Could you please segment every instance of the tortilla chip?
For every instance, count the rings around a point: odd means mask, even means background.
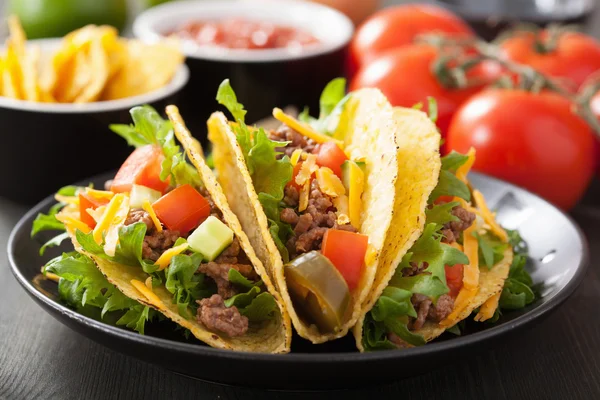
[[[90,45],[89,51],[87,55],[87,65],[90,70],[90,74],[91,78],[74,100],[75,103],[81,103],[97,101],[109,77],[109,61],[101,40],[98,39],[93,41]]]
[[[179,41],[167,41],[150,45],[139,41],[129,40],[127,44],[127,49],[123,66],[107,84],[102,96],[102,100],[111,100],[139,95],[150,92],[164,86],[171,81],[184,57],[179,48]]]
[[[268,229],[268,222],[255,190],[241,150],[235,136],[223,114],[215,112],[208,121],[209,138],[213,143],[213,157],[221,184],[232,208],[239,218],[259,258],[265,265],[270,276],[276,283],[298,334],[314,343],[321,343],[344,336],[357,320],[361,312],[361,305],[366,299],[369,293],[377,271],[379,255],[384,245],[385,236],[391,222],[395,193],[394,186],[397,175],[397,164],[394,137],[398,125],[392,116],[393,111],[391,105],[378,89],[364,89],[354,93],[351,102],[352,106],[345,109],[343,116],[345,122],[347,150],[355,157],[363,157],[366,162],[366,182],[362,198],[364,206],[361,217],[361,225],[360,232],[369,236],[369,243],[375,256],[366,264],[360,281],[351,301],[349,314],[341,328],[336,332],[325,334],[319,332],[316,326],[307,323],[301,319],[294,309],[285,281],[283,261]],[[240,188],[247,188],[241,192]]]

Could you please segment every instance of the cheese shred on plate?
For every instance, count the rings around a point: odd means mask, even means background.
[[[494,314],[499,305],[499,300],[502,292],[500,292],[488,299],[480,308],[479,312],[474,318],[475,321],[482,322],[488,320],[493,317]]]
[[[149,215],[158,233],[163,231],[162,225],[159,220],[152,206],[149,201],[150,200],[145,200],[143,203],[142,207],[144,211],[146,211]]]
[[[179,254],[188,249],[189,245],[187,242],[167,250],[161,255],[155,263],[157,265],[160,267],[159,270],[163,270],[170,264],[171,260],[174,256]]]
[[[340,148],[343,148],[343,142],[334,138],[320,133],[312,129],[309,125],[305,124],[286,114],[279,108],[273,108],[273,117],[285,124],[299,133],[313,140],[317,143],[334,142],[340,146]]]

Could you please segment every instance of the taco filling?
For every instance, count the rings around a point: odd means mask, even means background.
[[[368,278],[363,282],[366,264],[373,268],[376,253],[372,248],[370,230],[361,229],[366,218],[364,201],[367,181],[365,154],[368,150],[348,146],[350,133],[340,129],[343,124],[341,115],[352,94],[345,96],[345,80],[339,79],[331,82],[325,89],[321,97],[321,111],[319,119],[310,118],[306,111],[297,118],[286,114],[279,108],[273,109],[273,117],[281,122],[280,128],[267,131],[261,128],[246,126],[244,122],[245,111],[227,80],[222,83],[216,99],[230,110],[236,121],[228,124],[243,155],[245,167],[252,179],[252,188],[268,221],[268,232],[278,251],[286,282],[279,281],[279,287],[286,286],[293,303],[292,319],[301,335],[313,340],[319,334],[338,334],[355,309],[357,293],[368,292]],[[393,180],[395,176],[395,163],[389,163],[392,167],[384,180],[389,182],[390,192],[382,195],[389,203],[390,212],[393,201]],[[215,163],[220,174],[219,165],[231,162],[224,159],[234,156],[221,154],[228,145],[215,144]],[[223,185],[232,205],[244,225],[243,215],[248,215],[249,209],[236,208],[235,197]],[[209,122],[209,138],[218,142],[217,132],[223,128],[211,128],[211,123],[220,124],[220,116],[214,116]],[[308,325],[315,327],[318,333],[309,334],[294,320],[296,314]],[[388,222],[384,218],[378,228],[382,242]],[[243,228],[256,230],[254,222],[247,222]],[[379,158],[386,161],[387,153]],[[259,242],[254,248],[265,245]],[[276,277],[278,271],[270,271]]]
[[[365,318],[362,335],[362,346],[367,350],[410,347],[423,344],[457,323],[479,308],[475,320],[482,321],[492,319],[497,311],[499,298],[512,258],[512,250],[507,232],[496,222],[480,192],[471,188],[466,177],[475,157],[475,152],[473,148],[466,156],[455,152],[442,158],[442,166],[437,184],[431,193],[425,213],[426,217],[425,226],[421,235],[403,257],[388,285]]]
[[[123,164],[114,178],[105,184],[105,190],[78,188],[73,196],[57,195],[56,199],[68,205],[55,217],[73,233],[83,253],[145,272],[147,277],[145,281],[131,279],[130,283],[157,309],[162,310],[165,306],[153,291],[158,287],[163,287],[172,294],[172,303],[176,304],[179,316],[188,320],[195,320],[209,330],[232,338],[244,336],[254,325],[258,329],[263,321],[274,318],[277,308],[276,300],[265,288],[251,261],[240,244],[239,233],[233,230],[205,186],[197,170],[187,162],[184,154],[174,140],[174,134],[170,121],[164,120],[149,106],[133,108],[131,112],[135,125],[114,125],[110,128],[137,148]]]

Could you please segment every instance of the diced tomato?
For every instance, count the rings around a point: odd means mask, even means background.
[[[118,193],[131,191],[132,185],[137,184],[148,187],[163,193],[169,185],[169,178],[165,181],[160,180],[161,165],[165,157],[161,148],[153,145],[147,145],[138,148],[130,155],[122,165],[115,177],[111,186],[111,191]]]
[[[158,218],[168,229],[178,231],[183,234],[188,232],[198,226],[202,220],[206,219],[210,213],[210,204],[199,192],[190,185],[186,184],[178,187],[163,196],[158,200],[152,204],[152,206]]]
[[[322,254],[328,258],[339,271],[346,281],[350,290],[356,289],[361,276],[368,244],[368,236],[352,232],[334,229],[330,229],[324,234],[322,245]]]
[[[454,198],[453,196],[441,196],[434,202],[437,206],[437,204],[443,204],[451,202],[455,199]]]
[[[449,287],[450,291],[449,295],[455,299],[463,285],[463,276],[464,264],[457,264],[453,266],[446,265],[445,270],[447,286]]]
[[[319,151],[316,163],[320,166],[327,167],[331,169],[337,176],[341,178],[342,174],[341,168],[344,161],[348,160],[348,158],[344,152],[336,143],[332,142],[327,142],[320,145]]]
[[[85,193],[79,193],[79,202],[80,220],[90,227],[90,228],[94,228],[96,226],[96,222],[94,219],[86,210],[90,208],[95,209],[99,207],[107,204],[110,200],[105,198],[101,199],[91,196]]]

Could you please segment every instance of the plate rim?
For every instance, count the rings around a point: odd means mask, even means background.
[[[435,342],[422,346],[401,350],[386,350],[361,353],[357,351],[348,352],[298,353],[277,354],[234,351],[215,348],[202,344],[180,342],[153,336],[147,336],[122,328],[110,325],[83,315],[52,299],[35,288],[23,275],[15,259],[15,249],[17,238],[27,222],[36,214],[51,204],[54,199],[54,195],[49,195],[26,212],[12,229],[7,244],[7,253],[11,272],[28,294],[60,314],[65,315],[76,322],[84,324],[104,333],[122,340],[130,340],[142,346],[157,346],[167,350],[181,352],[200,357],[214,357],[248,361],[288,363],[294,364],[300,362],[304,363],[335,364],[341,362],[357,364],[372,362],[383,362],[403,358],[421,357],[435,353],[442,353],[478,344],[517,330],[544,316],[562,304],[580,286],[589,265],[589,247],[587,239],[579,226],[571,216],[534,193],[508,182],[481,173],[471,172],[473,176],[507,185],[511,189],[530,194],[556,210],[572,225],[582,246],[581,259],[573,276],[562,288],[545,303],[503,324],[464,336],[440,342]],[[109,172],[91,177],[81,182],[88,182],[108,176]]]

